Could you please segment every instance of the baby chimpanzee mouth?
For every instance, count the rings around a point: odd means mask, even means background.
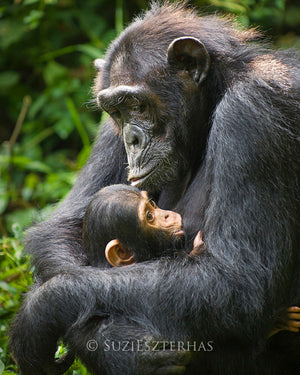
[[[183,236],[184,235],[184,231],[181,229],[179,229],[173,232],[175,233],[172,233],[176,236]]]

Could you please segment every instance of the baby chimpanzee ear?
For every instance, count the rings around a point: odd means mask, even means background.
[[[134,257],[130,251],[127,251],[118,239],[114,239],[109,242],[106,246],[105,251],[105,256],[108,262],[114,267],[118,267],[133,264],[135,263]]]

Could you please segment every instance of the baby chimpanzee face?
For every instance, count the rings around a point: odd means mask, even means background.
[[[134,187],[126,185],[119,185],[107,186],[95,194],[88,207],[84,218],[83,229],[83,241],[85,250],[90,264],[102,267],[106,265],[106,260],[113,266],[121,266],[159,258],[163,256],[172,256],[179,250],[183,248],[184,236],[184,232],[182,229],[182,217],[177,213],[160,209],[152,200],[150,200],[146,191],[141,191]]]
[[[140,221],[142,229],[149,235],[152,231],[160,230],[158,231],[163,232],[170,238],[184,235],[182,228],[182,220],[181,215],[172,211],[163,210],[158,207],[153,200],[149,199],[148,195],[146,191],[142,191],[140,201],[138,207],[138,217]]]

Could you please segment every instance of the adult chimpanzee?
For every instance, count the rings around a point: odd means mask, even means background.
[[[106,55],[95,84],[95,92],[99,106],[110,114],[110,119],[104,127],[89,159],[70,194],[49,220],[36,226],[28,234],[27,247],[32,255],[38,279],[36,287],[28,296],[14,323],[11,334],[12,351],[24,374],[48,373],[58,337],[64,336],[70,347],[95,373],[128,374],[181,373],[180,353],[170,351],[150,352],[105,350],[105,340],[141,340],[146,343],[148,338],[204,342],[214,340],[214,350],[197,357],[198,372],[213,374],[290,374],[299,371],[299,362],[292,363],[289,349],[283,362],[277,345],[278,336],[285,349],[299,334],[289,333],[274,335],[270,348],[266,346],[266,337],[279,310],[299,303],[300,257],[299,251],[300,235],[299,221],[300,203],[299,173],[300,73],[299,59],[294,51],[274,52],[254,43],[258,33],[251,30],[237,30],[229,20],[213,16],[201,17],[179,5],[153,5],[149,12],[129,26],[112,45]],[[89,267],[82,246],[81,234],[82,220],[87,205],[93,194],[103,186],[126,181],[126,177],[134,185],[150,192],[162,208],[175,210],[182,215],[190,251],[192,239],[199,230],[203,233],[207,247],[199,259],[188,257],[156,260],[123,267],[105,270]],[[97,339],[98,349],[90,352],[85,345],[92,338]],[[128,160],[128,172],[123,166]],[[64,309],[59,308],[64,300]],[[299,343],[296,351],[298,360]]]
[[[156,206],[155,202],[150,199],[145,191],[140,191],[134,187],[126,185],[112,185],[102,189],[94,195],[85,213],[83,224],[83,247],[90,265],[103,268],[107,263],[105,259],[114,267],[157,258],[163,255],[173,255],[175,250],[183,248],[184,233],[182,229],[182,218],[178,213],[161,209]],[[195,245],[195,250],[203,250],[204,244],[200,236]]]

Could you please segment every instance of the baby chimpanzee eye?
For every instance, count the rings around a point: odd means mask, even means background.
[[[153,222],[154,218],[154,216],[152,212],[151,211],[147,211],[146,214],[146,218],[148,222]]]

